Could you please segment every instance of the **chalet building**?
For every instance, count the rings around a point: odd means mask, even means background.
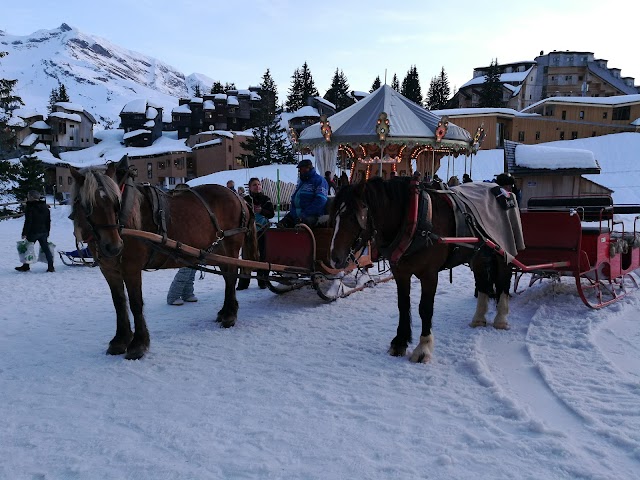
[[[126,104],[120,112],[121,123],[119,128],[124,130],[123,140],[126,146],[144,147],[152,145],[154,141],[161,136],[163,129],[163,124],[162,107],[154,104],[144,99],[136,99]]]
[[[187,145],[192,148],[192,156],[194,177],[198,177],[225,170],[233,170],[246,167],[246,160],[250,152],[242,148],[241,143],[246,142],[247,136],[238,132],[220,131],[215,130],[210,132],[204,132],[191,136],[187,141]]]
[[[93,126],[97,123],[94,117],[81,106],[68,102],[58,102],[53,105],[53,110],[46,122],[51,128],[50,134],[42,134],[43,143],[47,143],[46,140],[50,137],[50,150],[54,154],[66,151],[83,149],[93,145]]]
[[[291,128],[295,133],[298,138],[304,129],[313,124],[318,123],[321,115],[325,115],[328,117],[336,113],[335,105],[332,103],[319,96],[315,97],[309,96],[307,99],[307,105],[294,112],[285,114],[289,116],[288,121],[290,131],[287,133],[291,136],[292,135]]]
[[[608,67],[608,60],[596,59],[593,52],[555,51],[545,55],[542,51],[535,60],[498,65],[502,87],[502,107],[521,110],[549,97],[555,96],[576,97],[601,97],[640,94],[640,87],[636,86],[634,77],[622,77],[620,69]],[[473,78],[462,86],[450,102],[451,106],[459,108],[477,108],[480,101],[480,93],[490,66],[474,68]]]
[[[526,144],[535,144],[561,140],[568,140],[598,136],[624,132],[640,132],[640,94],[609,97],[554,97],[543,100],[521,111],[503,108],[483,108],[451,109],[432,111],[438,116],[448,116],[450,121],[474,134],[479,125],[483,125],[486,135],[482,149],[504,148],[505,141],[511,140]]]
[[[209,94],[200,97],[179,99],[179,105],[172,110],[172,122],[174,127],[178,132],[178,138],[187,138],[192,135],[205,131],[222,130],[245,130],[252,127],[255,122],[255,113],[261,99],[259,92],[260,87],[251,87],[246,90],[229,90],[225,93]]]

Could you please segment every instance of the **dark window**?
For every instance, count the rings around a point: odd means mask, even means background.
[[[563,110],[561,116],[562,120],[566,120],[566,112],[567,111]]]
[[[606,112],[603,112],[602,118],[605,119],[609,118],[608,117],[608,112],[604,111]]]
[[[518,134],[518,141],[520,142],[524,142],[525,140],[525,132],[523,131],[519,131]]]
[[[232,148],[230,144],[228,147],[228,152],[231,152],[232,150]]]
[[[596,136],[596,132],[594,131],[592,131],[592,135],[590,136],[595,137]]]
[[[560,133],[560,140],[564,140],[565,138],[565,133],[566,132],[562,131]]]
[[[584,119],[584,111],[580,111],[579,113],[579,117],[580,119]]]
[[[59,176],[58,179],[58,183],[61,187],[63,183],[63,179],[62,176]]]
[[[574,140],[578,138],[578,132],[576,131],[572,131],[571,136],[572,140]]]
[[[613,109],[612,118],[612,120],[629,120],[630,118],[630,106],[626,106],[622,107],[618,107]]]
[[[535,139],[538,140],[540,140],[540,131],[536,131],[535,135]]]
[[[157,165],[158,170],[164,170],[165,168],[165,162],[163,161],[159,161],[158,160]]]
[[[169,177],[168,181],[169,185],[175,185],[176,181],[175,177]]]
[[[68,185],[72,185],[73,181],[71,176],[68,176]]]
[[[148,179],[152,179],[153,175],[152,168],[152,163],[148,162],[150,163],[147,163],[147,177]]]

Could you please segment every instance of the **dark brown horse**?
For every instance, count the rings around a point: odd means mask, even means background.
[[[433,307],[438,281],[438,274],[441,270],[465,263],[471,263],[478,291],[478,305],[470,326],[485,326],[489,296],[499,298],[496,316],[492,324],[495,328],[508,329],[510,270],[505,260],[495,255],[486,246],[478,249],[437,242],[438,237],[455,237],[456,229],[453,208],[444,195],[429,191],[430,217],[424,245],[413,252],[409,250],[396,263],[392,262],[391,267],[397,286],[399,320],[396,337],[390,343],[389,354],[403,357],[412,339],[410,305],[410,280],[414,274],[421,282],[421,295],[419,310],[422,322],[422,329],[419,343],[411,356],[411,361],[427,363],[430,359],[434,348],[434,336],[432,330]],[[351,255],[359,250],[370,239],[380,251],[393,244],[403,232],[412,187],[408,178],[400,178],[384,181],[378,177],[367,182],[346,187],[340,190],[335,199],[332,217],[336,223],[330,253],[332,267],[343,268]]]
[[[245,258],[257,260],[257,245],[253,214],[242,199],[230,189],[216,185],[205,185],[167,195],[153,187],[134,184],[129,174],[128,165],[121,161],[118,167],[112,162],[105,171],[93,167],[79,171],[71,167],[71,173],[75,181],[72,196],[74,202],[72,214],[76,238],[87,242],[110,288],[116,314],[117,327],[115,335],[109,344],[107,353],[113,355],[126,353],[126,359],[140,359],[149,348],[150,339],[143,311],[142,284],[142,270],[172,268],[194,265],[195,261],[168,254],[139,239],[119,235],[123,227],[165,235],[184,244],[228,257],[237,258],[242,247],[245,251]],[[238,307],[235,290],[237,267],[220,265],[225,281],[225,299],[216,321],[224,327],[231,327],[236,323]],[[129,306],[133,315],[135,329],[132,333],[128,312],[125,286],[128,294]]]

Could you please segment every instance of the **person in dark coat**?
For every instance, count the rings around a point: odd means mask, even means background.
[[[47,272],[54,272],[53,257],[48,244],[48,239],[51,224],[49,208],[46,204],[45,200],[38,191],[32,190],[28,192],[25,210],[25,221],[22,232],[22,238],[34,243],[38,242],[42,251],[44,252],[47,260],[48,266]],[[16,270],[24,272],[30,270],[30,265],[26,263],[19,267],[15,267]]]
[[[328,195],[332,195],[332,191],[334,196],[337,192],[337,186],[334,180],[333,179],[330,171],[326,171],[325,174],[325,180],[327,181],[328,187]]]
[[[516,184],[515,179],[510,173],[505,172],[497,175],[495,182],[506,190],[514,194],[519,205],[521,203],[522,195]]]
[[[469,174],[465,173],[464,175],[463,173],[463,178],[462,182],[465,183],[469,183],[473,182]]]
[[[255,177],[250,179],[248,184],[249,194],[243,198],[253,210],[255,217],[258,234],[258,245],[260,260],[264,262],[265,256],[265,238],[264,233],[270,226],[269,220],[275,216],[274,207],[269,197],[262,192],[261,180]],[[250,278],[240,278],[238,282],[237,290],[243,290],[248,288],[250,283]],[[263,289],[267,286],[265,280],[258,280],[259,287]],[[258,276],[267,275],[267,272],[262,271],[258,271]]]

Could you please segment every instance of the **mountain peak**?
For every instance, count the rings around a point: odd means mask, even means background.
[[[74,29],[67,24],[63,22],[59,28],[62,32],[71,31]]]

